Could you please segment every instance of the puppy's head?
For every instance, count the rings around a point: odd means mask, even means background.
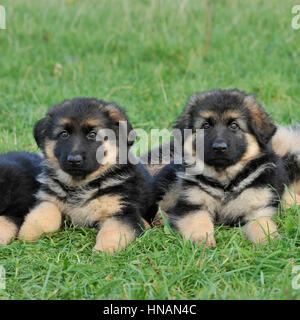
[[[34,136],[38,145],[43,152],[48,165],[58,172],[64,172],[64,177],[68,176],[72,179],[82,180],[88,177],[95,177],[112,164],[116,163],[119,153],[119,146],[121,141],[129,147],[134,143],[128,139],[128,135],[132,128],[124,111],[114,103],[109,103],[92,98],[75,98],[63,102],[50,108],[45,118],[42,119],[37,122],[34,129]],[[111,140],[112,136],[115,140]]]
[[[193,134],[198,129],[204,129],[204,162],[207,164],[216,168],[225,168],[241,161],[246,162],[256,157],[267,148],[267,144],[276,131],[276,127],[272,122],[270,118],[263,110],[254,97],[238,90],[214,90],[190,96],[184,111],[175,124],[175,128],[182,130],[187,129],[192,129]]]

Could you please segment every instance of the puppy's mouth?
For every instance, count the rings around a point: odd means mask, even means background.
[[[233,161],[231,159],[224,157],[214,157],[216,158],[207,159],[209,160],[205,161],[208,165],[218,168],[225,168],[233,164]]]
[[[84,177],[88,174],[85,170],[78,168],[66,168],[68,169],[64,169],[64,171],[73,177],[79,178]]]

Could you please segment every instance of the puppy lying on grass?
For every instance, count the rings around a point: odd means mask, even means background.
[[[19,238],[31,241],[36,239],[44,233],[58,230],[62,223],[63,216],[67,214],[75,225],[86,227],[99,227],[99,231],[94,249],[107,252],[114,252],[124,247],[142,233],[145,226],[145,218],[149,223],[156,208],[154,202],[150,176],[142,164],[133,164],[128,161],[128,152],[120,149],[122,143],[129,147],[134,143],[129,138],[129,133],[132,128],[123,110],[115,104],[91,98],[75,98],[54,106],[48,111],[47,116],[36,123],[34,130],[34,134],[36,141],[44,156],[44,168],[39,178],[41,186],[37,196],[38,203],[26,217],[19,233]],[[97,132],[104,129],[115,134],[115,143],[109,139],[97,139]],[[127,127],[126,132],[121,133],[121,124]],[[126,164],[120,163],[121,151]]]
[[[40,155],[21,152],[11,152],[0,156],[0,192],[1,196],[0,201],[0,245],[6,245],[10,243],[13,238],[17,236],[19,229],[30,209],[34,206],[35,200],[34,194],[38,191],[40,185],[36,177],[42,172],[42,159]]]
[[[276,154],[282,157],[288,177],[288,182],[287,189],[283,197],[283,205],[289,207],[294,204],[300,205],[300,124],[293,126],[279,126],[274,136],[271,141],[272,147]]]
[[[264,243],[271,239],[278,237],[277,228],[272,218],[279,211],[280,199],[289,199],[289,192],[284,188],[300,176],[300,171],[294,157],[290,152],[293,147],[284,151],[279,147],[284,141],[284,135],[279,132],[277,140],[273,140],[273,146],[277,154],[273,150],[270,142],[276,131],[276,127],[254,97],[238,90],[213,90],[191,96],[184,111],[176,122],[175,127],[183,132],[186,129],[192,129],[192,133],[183,143],[185,154],[185,163],[181,165],[170,164],[166,166],[155,176],[157,195],[161,208],[166,212],[169,224],[183,235],[185,239],[195,242],[206,240],[208,245],[215,246],[214,229],[215,224],[243,225],[246,236],[255,243]],[[195,142],[196,129],[204,129],[204,158],[197,158]],[[289,171],[288,159],[294,167]],[[187,151],[189,143],[193,146],[191,151]],[[189,167],[186,163],[198,163]],[[300,191],[298,182],[297,186]]]

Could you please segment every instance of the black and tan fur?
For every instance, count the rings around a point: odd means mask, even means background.
[[[99,231],[94,249],[109,252],[114,252],[124,247],[137,236],[141,233],[147,224],[146,220],[151,221],[152,210],[156,210],[152,197],[151,186],[151,177],[142,164],[120,164],[118,160],[120,143],[123,138],[129,148],[133,142],[128,139],[128,134],[132,128],[123,110],[115,104],[92,98],[76,98],[71,100],[67,100],[51,108],[45,117],[36,124],[34,130],[34,135],[38,145],[44,154],[44,169],[39,178],[41,187],[37,195],[38,205],[30,212],[21,228],[19,235],[19,239],[33,240],[47,232],[52,232],[59,229],[62,223],[63,216],[69,216],[74,224],[85,227],[98,227]],[[97,131],[104,128],[112,129],[116,134],[117,142],[116,147],[107,140],[97,141],[96,137]],[[99,147],[105,147],[105,152],[101,164],[96,160],[96,154]],[[120,127],[120,121],[126,122],[128,130],[125,135],[118,138]]]
[[[39,183],[36,179],[42,170],[42,157],[37,154],[33,154],[25,152],[10,152],[5,154],[0,155],[0,239],[0,245],[6,245],[10,243],[12,239],[16,237],[23,222],[26,216],[34,205],[36,200],[34,194],[39,190]]]
[[[288,184],[286,189],[282,197],[283,201],[283,205],[289,207],[295,204],[300,205],[300,124],[293,126],[279,126],[276,133],[272,139],[271,144],[274,151],[283,159],[285,167],[288,177]]]
[[[209,246],[215,246],[214,229],[214,224],[242,225],[247,237],[255,243],[265,243],[267,239],[278,237],[277,229],[272,217],[278,212],[280,201],[285,189],[288,179],[283,159],[272,150],[270,141],[276,131],[276,127],[253,96],[237,90],[214,90],[190,96],[186,108],[176,122],[175,127],[181,130],[192,129],[193,134],[189,137],[193,142],[193,151],[184,155],[190,160],[194,158],[194,134],[197,129],[204,129],[204,159],[200,159],[203,170],[196,166],[187,173],[185,164],[181,165],[170,164],[164,167],[156,176],[157,199],[160,200],[160,206],[167,214],[170,225],[187,239],[197,242],[205,240]]]

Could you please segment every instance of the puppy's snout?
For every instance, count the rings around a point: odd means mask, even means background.
[[[82,155],[78,154],[74,155],[70,154],[69,156],[68,154],[67,160],[69,164],[73,166],[77,166],[77,167],[82,165],[83,161],[83,159]]]
[[[217,141],[213,143],[212,146],[213,150],[219,152],[223,152],[227,150],[228,146],[226,142],[224,141]]]

